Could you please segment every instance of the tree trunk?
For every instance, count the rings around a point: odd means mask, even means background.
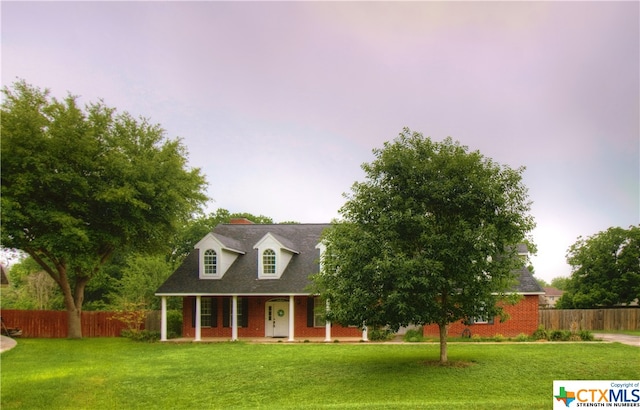
[[[440,363],[442,364],[447,363],[448,359],[447,354],[447,340],[448,328],[448,324],[438,324],[439,328],[440,338]]]
[[[78,339],[82,338],[81,310],[82,309],[77,309],[67,309],[68,323],[68,332],[67,337],[71,339]]]

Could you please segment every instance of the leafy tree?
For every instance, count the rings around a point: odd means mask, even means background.
[[[503,311],[497,302],[508,298],[508,292],[514,284],[514,268],[523,268],[516,247],[534,226],[526,191],[521,181],[522,168],[515,170],[498,164],[448,138],[441,142],[435,142],[405,128],[398,138],[373,151],[376,160],[362,165],[367,177],[366,182],[356,182],[340,212],[342,219],[324,233],[325,251],[321,260],[322,270],[315,277],[316,290],[329,301],[328,320],[347,325],[366,325],[372,328],[388,326],[393,330],[411,323],[418,325],[436,323],[440,330],[440,362],[447,362],[447,330],[450,323],[467,318],[503,315]]]
[[[197,211],[206,200],[203,190],[206,184],[200,170],[187,168],[186,149],[179,140],[166,139],[162,128],[143,119],[136,120],[126,113],[119,114],[101,102],[88,104],[84,109],[78,106],[77,98],[70,95],[61,101],[52,97],[48,90],[42,90],[20,81],[13,84],[13,89],[3,88],[1,132],[1,175],[3,224],[0,238],[4,246],[19,249],[29,254],[56,282],[62,293],[69,320],[68,337],[81,338],[81,315],[86,285],[100,273],[102,267],[117,249],[152,251],[166,246],[167,239],[181,223]]]
[[[569,278],[567,277],[556,277],[551,280],[550,286],[555,288],[559,290],[566,290],[568,284]]]
[[[2,290],[2,297],[0,300],[2,309],[48,310],[62,309],[64,307],[60,291],[53,279],[43,271],[41,266],[37,264],[33,258],[28,257],[17,263],[12,265],[8,272],[9,284],[7,288]]]
[[[160,309],[160,304],[159,300],[155,295],[156,290],[169,276],[173,270],[172,266],[168,263],[165,256],[161,254],[154,255],[132,254],[127,258],[126,263],[122,270],[122,277],[116,283],[115,290],[111,295],[112,304],[117,308],[121,308],[126,305],[131,305],[140,306],[147,310],[156,310]]]
[[[640,297],[640,226],[630,226],[628,230],[620,227],[613,227],[586,238],[579,237],[575,243],[568,249],[567,260],[572,267],[572,274],[566,285],[566,292],[558,302],[556,307],[563,308],[579,308],[610,307],[619,304],[629,304]]]

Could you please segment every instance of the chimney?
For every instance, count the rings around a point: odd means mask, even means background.
[[[254,224],[253,222],[246,218],[231,218],[230,220],[230,224]]]

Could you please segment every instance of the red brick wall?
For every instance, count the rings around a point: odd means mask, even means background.
[[[246,328],[238,327],[238,338],[246,338],[265,337],[265,303],[272,298],[264,297],[249,297],[249,312],[248,325]],[[294,338],[301,339],[308,337],[325,337],[325,327],[307,327],[307,296],[294,297],[295,333]],[[201,327],[201,338],[209,337],[232,338],[232,331],[231,327],[223,327],[223,316],[222,302],[223,298],[217,297],[218,306],[217,311],[218,316],[217,327]],[[184,337],[195,337],[195,329],[192,325],[192,315],[193,297],[185,297],[183,300],[183,331],[182,333]],[[362,335],[362,332],[356,328],[333,325],[331,335],[333,337],[357,337]]]
[[[504,307],[510,318],[501,324],[498,317],[496,317],[493,324],[475,324],[468,326],[464,325],[461,321],[449,324],[448,335],[454,337],[461,336],[464,329],[468,327],[472,335],[478,335],[484,337],[491,337],[500,334],[506,337],[514,337],[522,333],[530,335],[538,328],[538,295],[526,295],[518,304],[511,306],[508,305]],[[424,336],[439,336],[439,330],[437,325],[424,326]]]

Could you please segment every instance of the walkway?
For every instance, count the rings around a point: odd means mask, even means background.
[[[609,342],[618,342],[638,347],[640,347],[640,336],[635,336],[623,334],[594,333],[594,338]]]
[[[6,336],[2,335],[0,335],[0,353],[10,349],[14,347],[17,344],[15,340]]]

